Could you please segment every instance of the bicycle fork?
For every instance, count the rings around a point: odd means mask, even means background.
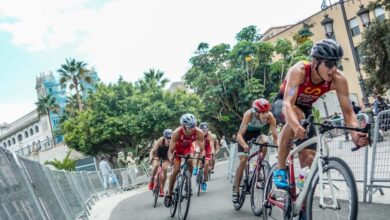
[[[335,209],[340,209],[340,207],[337,202],[336,195],[335,197],[335,192],[334,188],[333,183],[330,172],[328,170],[326,173],[328,181],[328,183],[331,195],[333,204],[327,205],[329,204],[325,204],[324,199],[324,191],[325,185],[323,173],[324,171],[324,164],[327,164],[327,162],[325,158],[320,158],[318,161],[318,172],[319,178],[320,196],[319,207],[322,208],[328,209],[332,209],[337,210]]]

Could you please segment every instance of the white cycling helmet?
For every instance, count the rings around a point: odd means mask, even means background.
[[[187,127],[188,128],[194,128],[196,125],[196,118],[193,114],[187,113],[183,115],[182,115],[180,119],[180,124]]]

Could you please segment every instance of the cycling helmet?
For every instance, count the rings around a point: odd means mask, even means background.
[[[180,119],[180,124],[185,126],[189,128],[194,128],[196,125],[196,119],[194,115],[189,113],[182,115]]]
[[[202,122],[201,124],[200,122],[199,128],[204,131],[208,130],[208,123],[206,122]]]
[[[311,57],[320,59],[329,60],[340,60],[343,56],[343,50],[339,43],[331,39],[324,39],[314,44],[311,50]]]
[[[266,112],[270,110],[270,106],[271,107],[269,102],[267,102],[269,101],[263,98],[259,98],[261,99],[258,99],[254,101],[252,106],[254,111],[259,112]]]
[[[171,139],[172,134],[172,130],[170,129],[165,129],[163,133],[164,138],[169,139]]]

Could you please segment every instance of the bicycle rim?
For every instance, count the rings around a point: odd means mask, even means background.
[[[174,192],[172,192],[172,203],[170,207],[170,213],[171,217],[174,217],[175,214],[177,209],[179,196],[178,197],[179,188],[181,181],[181,176],[180,173],[177,177],[176,183],[176,187],[174,188]]]
[[[197,178],[198,190],[197,195],[200,196],[201,187],[203,176],[203,172],[199,172]]]
[[[344,219],[353,220],[357,219],[358,207],[358,198],[355,180],[352,172],[348,165],[345,162],[338,158],[328,158],[328,164],[324,166],[324,176],[323,174],[324,181],[323,192],[325,205],[333,205],[333,199],[331,190],[333,189],[333,194],[337,201],[336,202],[337,208],[320,208],[320,188],[318,170],[316,172],[311,184],[311,190],[309,191],[307,203],[306,217],[313,219],[319,219],[325,216],[329,219]]]
[[[186,171],[185,171],[179,192],[178,216],[180,220],[185,220],[188,214],[190,204],[191,192],[191,177],[188,170]]]
[[[155,184],[155,187],[153,191],[154,193],[154,207],[158,206],[157,205],[157,201],[159,196],[160,180],[160,175],[157,175],[157,184]]]
[[[264,166],[259,166],[256,170],[252,179],[251,186],[251,207],[252,211],[255,216],[260,216],[262,213],[262,208],[263,194],[265,184],[266,172],[267,167],[266,169]]]

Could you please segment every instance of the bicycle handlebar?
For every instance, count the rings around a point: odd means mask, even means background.
[[[311,114],[307,119],[303,120],[302,120],[301,124],[305,129],[311,125],[319,126],[320,128],[320,133],[324,133],[334,129],[338,129],[349,130],[364,133],[368,134],[369,144],[370,146],[371,144],[371,124],[369,123],[368,122],[364,128],[357,128],[342,126],[334,125],[329,122],[330,121],[326,121],[323,123],[316,123],[314,122],[314,118]],[[363,146],[356,145],[355,147],[351,148],[351,151],[355,151],[361,148]]]
[[[247,143],[250,149],[252,145],[254,146],[265,147],[269,147],[278,148],[278,146],[276,145],[274,145],[266,143],[257,143],[255,138],[254,138],[249,141]]]

